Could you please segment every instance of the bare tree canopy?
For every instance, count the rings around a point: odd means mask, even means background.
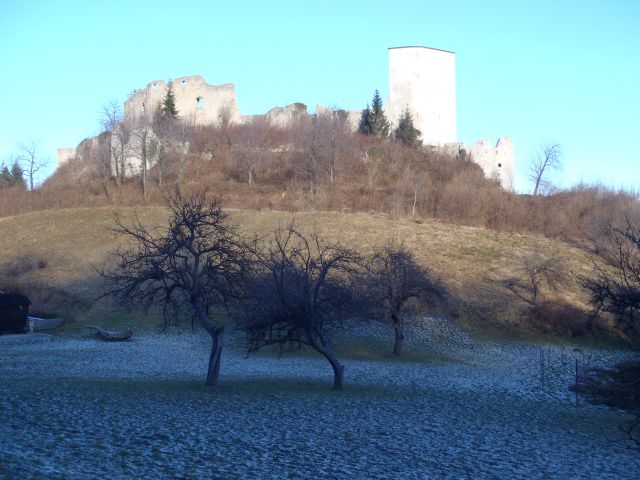
[[[39,142],[33,139],[22,142],[18,146],[19,152],[17,157],[29,179],[29,189],[34,190],[34,180],[36,173],[48,164],[48,161],[40,156],[40,146]]]
[[[628,221],[624,228],[611,227],[609,241],[596,246],[600,257],[594,264],[594,271],[592,276],[582,278],[581,283],[590,295],[592,304],[597,312],[603,311],[613,314],[617,320],[620,328],[632,337],[640,333],[640,228]]]
[[[332,335],[335,330],[342,327],[347,320],[352,319],[357,311],[357,297],[351,281],[362,263],[359,254],[342,246],[323,242],[317,234],[305,234],[292,223],[285,229],[279,230],[266,244],[256,249],[257,275],[247,296],[250,300],[243,302],[243,328],[247,335],[250,353],[269,345],[277,345],[281,352],[310,347],[324,356],[331,364],[334,374],[333,388],[342,389],[344,376],[344,366],[340,364],[333,350]]]
[[[445,297],[445,290],[442,283],[416,262],[412,253],[403,245],[388,244],[372,255],[367,271],[367,281],[363,282],[370,304],[374,309],[374,314],[382,321],[391,325],[395,332],[395,341],[393,351],[394,355],[400,355],[404,338],[404,327],[407,315],[416,312],[419,306],[432,305],[437,301],[443,301]]]
[[[551,187],[547,177],[550,171],[561,168],[561,146],[558,144],[546,144],[541,146],[538,153],[529,166],[528,178],[534,184],[533,195],[538,195],[542,190]]]
[[[116,100],[112,100],[103,106],[101,122],[103,130],[109,134],[109,158],[103,164],[102,172],[103,178],[114,178],[117,187],[119,188],[124,180],[127,158],[129,154],[128,150],[128,146],[130,138],[130,127],[124,123],[121,107]]]
[[[192,320],[197,320],[212,338],[212,346],[206,382],[210,386],[215,385],[219,375],[220,361],[223,344],[224,326],[214,320],[212,313],[226,309],[239,295],[242,279],[249,269],[246,247],[237,232],[237,227],[229,223],[228,214],[222,211],[219,198],[207,202],[204,192],[185,197],[178,190],[166,200],[170,213],[169,227],[165,229],[148,229],[138,221],[132,226],[127,226],[117,217],[114,231],[131,239],[131,247],[114,252],[120,262],[114,270],[100,272],[111,286],[109,293],[125,304],[131,306],[141,306],[147,310],[156,305],[161,305],[166,321],[177,320],[186,313]]]
[[[555,255],[548,256],[536,249],[515,259],[514,272],[522,275],[526,278],[526,282],[522,282],[516,278],[509,278],[504,282],[506,287],[520,299],[533,306],[538,305],[540,293],[543,286],[555,291],[565,277],[563,270],[564,268],[564,263],[562,259]]]

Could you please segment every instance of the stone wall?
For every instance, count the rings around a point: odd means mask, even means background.
[[[480,166],[484,173],[486,178],[496,179],[505,190],[513,191],[514,175],[514,156],[513,143],[511,139],[507,137],[500,137],[497,142],[494,148],[488,140],[477,140],[470,148],[459,142],[448,143],[439,148],[446,154],[453,156],[463,155],[467,158]]]
[[[68,161],[76,158],[76,147],[69,147],[65,148],[57,148],[57,165],[58,167],[68,162]]]
[[[236,101],[235,86],[231,84],[213,85],[206,83],[202,76],[197,75],[176,78],[173,82],[173,88],[176,106],[180,118],[201,125],[218,125],[223,121],[228,121],[232,123],[239,123],[241,118]],[[143,89],[135,91],[124,103],[124,113],[125,121],[135,122],[140,119],[152,120],[167,91],[167,83],[161,80],[151,82]]]

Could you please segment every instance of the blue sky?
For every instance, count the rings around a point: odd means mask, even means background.
[[[55,148],[75,145],[85,137],[99,133],[100,107],[113,98],[122,102],[133,89],[143,87],[150,81],[200,73],[211,84],[235,82],[240,110],[245,114],[265,113],[271,107],[302,101],[312,109],[318,103],[350,109],[363,108],[377,87],[385,100],[388,93],[388,46],[421,45],[456,51],[458,138],[464,143],[510,135],[516,148],[516,189],[527,192],[526,168],[539,143],[554,141],[562,145],[564,169],[554,176],[557,183],[567,187],[581,180],[640,190],[640,12],[640,0],[447,1],[258,1],[254,2],[204,1],[54,1],[3,0],[0,4],[0,62],[3,82],[0,91],[0,161],[9,159],[19,141],[32,138],[41,142],[42,152],[55,166]]]

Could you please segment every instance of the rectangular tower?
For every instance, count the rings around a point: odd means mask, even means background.
[[[387,113],[394,129],[404,109],[408,107],[412,114],[415,126],[422,132],[422,140],[424,144],[441,146],[446,143],[456,142],[456,98],[455,75],[455,52],[417,46],[389,48],[389,97],[387,105]]]

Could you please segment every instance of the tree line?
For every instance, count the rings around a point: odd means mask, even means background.
[[[17,160],[15,160],[12,165],[10,170],[7,165],[3,163],[0,172],[0,188],[4,188],[17,187],[22,189],[26,189],[26,183],[24,177],[24,173],[21,166]]]

